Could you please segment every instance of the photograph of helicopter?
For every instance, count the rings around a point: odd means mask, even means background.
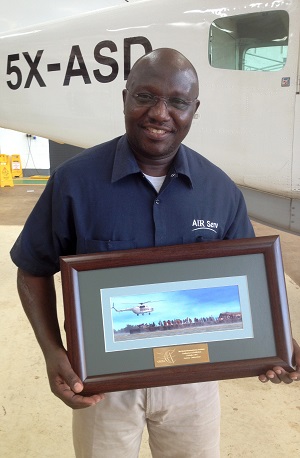
[[[170,334],[189,334],[198,333],[201,327],[201,332],[209,332],[224,329],[243,329],[243,320],[239,295],[239,289],[237,285],[231,285],[214,288],[199,288],[188,290],[169,291],[139,296],[123,296],[111,298],[112,304],[111,309],[115,341],[138,339],[151,336],[166,336]],[[122,317],[118,316],[120,312],[124,313]],[[151,305],[157,303],[156,307]]]
[[[251,308],[247,276],[224,277],[153,283],[126,286],[122,285],[109,288],[102,288],[100,292],[105,351],[110,352],[160,347],[165,346],[253,338],[253,328]]]
[[[162,302],[160,301],[148,301],[144,302],[140,302],[135,305],[133,304],[134,306],[130,308],[120,309],[122,310],[117,310],[114,305],[112,307],[115,311],[120,312],[132,311],[134,314],[139,315],[143,315],[147,313],[150,315],[154,310],[154,308],[146,305],[145,304],[156,302]],[[128,305],[130,304],[125,304]]]

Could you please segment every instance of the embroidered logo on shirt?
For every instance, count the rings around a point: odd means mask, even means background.
[[[209,220],[195,220],[194,218],[192,225],[192,231],[207,230],[213,231],[213,232],[217,233],[217,229],[219,225],[219,223],[213,222]]]

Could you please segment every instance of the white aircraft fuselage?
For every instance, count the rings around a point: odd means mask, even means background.
[[[106,141],[124,132],[122,93],[129,72],[134,62],[145,53],[159,47],[171,47],[179,50],[193,63],[199,75],[201,105],[185,143],[224,169],[244,192],[250,214],[278,226],[300,233],[300,128],[299,75],[300,5],[298,0],[253,3],[249,0],[228,0],[224,3],[219,0],[145,0],[129,2],[68,18],[5,32],[0,35],[0,126],[11,129],[82,147],[86,147]],[[270,61],[270,67],[259,68],[260,50],[275,49],[286,53],[277,67],[277,57],[264,57],[264,62]],[[272,37],[272,24],[279,34]]]

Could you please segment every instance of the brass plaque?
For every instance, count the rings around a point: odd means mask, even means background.
[[[176,346],[155,348],[153,350],[154,359],[154,363],[155,367],[175,366],[182,365],[186,365],[204,363],[210,362],[208,348],[208,344],[191,344],[187,345]]]

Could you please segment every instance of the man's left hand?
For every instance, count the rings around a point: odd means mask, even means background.
[[[282,367],[277,366],[263,374],[259,376],[259,380],[264,383],[270,381],[275,384],[278,384],[282,382],[286,384],[290,384],[294,381],[300,381],[300,347],[297,342],[293,338],[293,343],[294,353],[293,357],[294,361],[293,360],[296,370],[292,372],[285,371]]]

